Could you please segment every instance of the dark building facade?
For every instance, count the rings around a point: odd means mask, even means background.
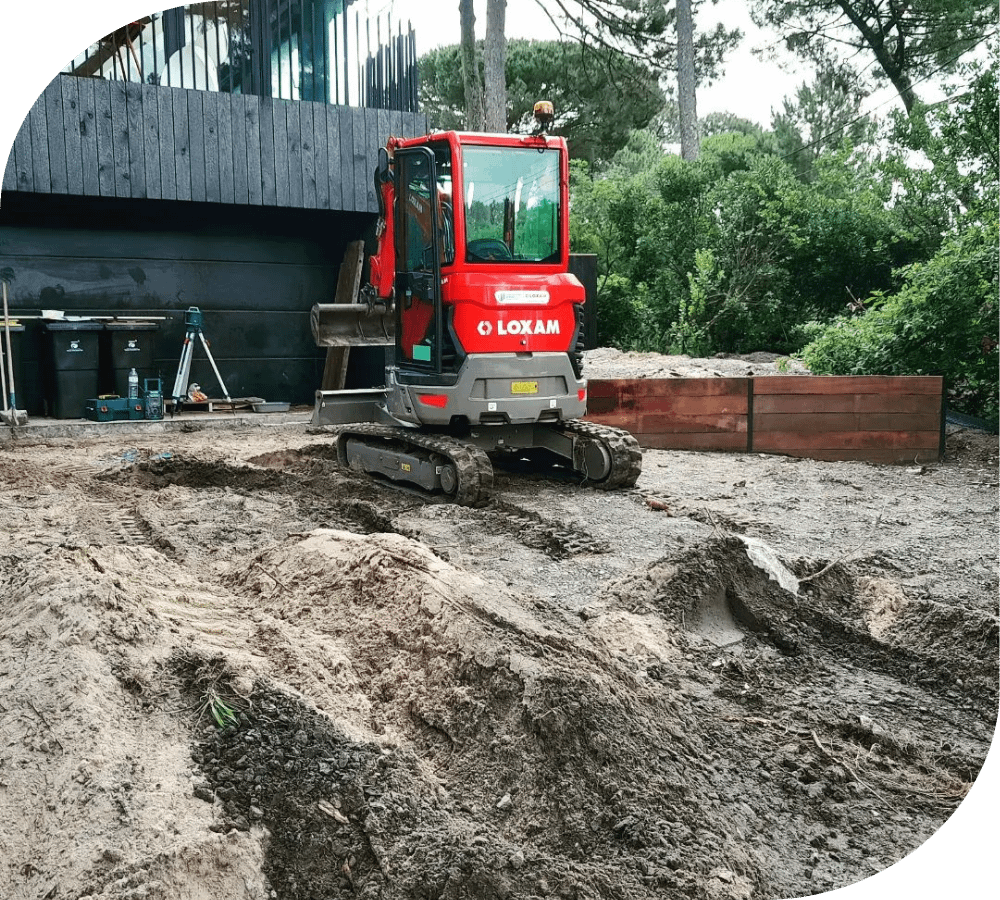
[[[369,25],[339,0],[236,0],[179,7],[129,24],[82,53],[40,96],[20,129],[4,169],[0,207],[0,272],[9,284],[12,317],[38,316],[47,309],[73,316],[160,316],[150,377],[161,377],[167,392],[172,387],[185,335],[184,311],[194,305],[204,311],[205,331],[230,395],[309,403],[321,380],[325,353],[314,346],[308,325],[311,305],[332,299],[346,243],[370,235],[378,210],[372,175],[377,149],[391,135],[425,134],[429,123],[415,108],[416,72],[412,30],[385,41],[368,53],[361,36]],[[44,321],[22,317],[20,405],[36,416],[47,413]],[[218,395],[208,361],[196,350],[190,377]]]

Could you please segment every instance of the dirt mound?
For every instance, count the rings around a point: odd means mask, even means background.
[[[671,355],[652,352],[620,351],[614,348],[596,348],[585,352],[584,367],[587,378],[594,379],[645,378],[677,378],[752,377],[779,375],[810,374],[801,362],[775,353],[757,352],[743,355],[721,354],[711,358],[693,358],[686,355]]]

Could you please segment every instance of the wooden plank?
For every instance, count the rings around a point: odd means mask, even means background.
[[[248,197],[249,203],[253,205],[261,205],[263,201],[261,146],[260,125],[260,99],[254,95],[245,95],[244,129],[247,158],[247,175]]]
[[[340,268],[334,302],[338,304],[355,304],[358,300],[364,260],[364,241],[356,241],[348,244]],[[350,347],[328,347],[321,385],[321,390],[340,390],[345,387],[350,355]]]
[[[43,93],[35,103],[29,113],[31,136],[31,147],[34,190],[40,193],[49,193],[51,189],[51,179],[49,167],[48,142],[48,137],[46,117],[46,106]]]
[[[166,87],[157,91],[157,110],[159,149],[161,198],[167,200],[177,200],[177,187],[174,130],[173,105],[173,92]]]
[[[127,137],[130,165],[130,196],[134,198],[147,198],[146,169],[144,148],[143,105],[142,84],[126,82],[125,89],[127,124]]]
[[[352,131],[353,143],[352,148],[353,190],[353,202],[351,209],[361,212],[368,211],[367,193],[368,173],[369,162],[367,153],[368,147],[366,115],[366,110],[361,108],[351,110],[352,118]]]
[[[597,397],[617,397],[622,404],[639,402],[652,398],[733,396],[746,397],[748,388],[748,378],[678,378],[674,379],[596,379],[588,381],[588,396],[592,398]]]
[[[339,124],[340,170],[342,201],[341,209],[352,212],[355,208],[354,177],[354,118],[352,109],[348,107],[340,107],[338,110]]]
[[[636,434],[635,436],[640,446],[646,449],[656,449],[729,452],[748,452],[746,434],[740,433],[657,433],[655,434]]]
[[[329,183],[330,208],[334,210],[344,210],[342,182],[343,178],[341,162],[341,124],[340,107],[330,105],[326,110],[326,127],[328,162],[327,166]]]
[[[286,111],[288,106],[287,102],[274,99],[272,108],[274,129],[274,157],[276,196],[276,202],[278,206],[289,206],[290,189],[289,180],[289,161]]]
[[[274,141],[274,124],[273,101],[269,98],[260,98],[259,109],[259,121],[262,197],[262,205],[271,206],[277,205]]]
[[[127,104],[124,81],[109,81],[112,133],[112,146],[114,162],[113,176],[115,196],[121,198],[131,197],[129,149]]]
[[[15,138],[14,145],[16,156],[16,190],[29,192],[34,191],[34,177],[32,159],[32,143],[30,117],[30,110],[29,114],[22,123]]]
[[[381,109],[377,111],[377,128],[375,144],[371,151],[377,154],[377,148],[385,146],[392,129],[392,114],[391,110]]]
[[[839,432],[936,431],[940,423],[940,413],[927,412],[923,413],[838,413],[808,412],[793,414],[760,414],[755,412],[753,423],[754,432],[758,439],[756,443],[767,433]]]
[[[78,78],[78,92],[81,146],[81,164],[83,179],[83,193],[88,196],[100,196],[98,137],[98,113],[95,100],[95,90],[96,78]]]
[[[205,148],[205,196],[207,201],[216,203],[221,201],[221,190],[220,173],[218,115],[220,96],[217,92],[206,91],[202,95],[203,128]]]
[[[747,395],[733,395],[656,397],[643,399],[627,398],[627,402],[618,402],[618,398],[594,397],[588,395],[587,404],[588,410],[596,414],[601,414],[616,411],[632,414],[658,415],[668,420],[678,416],[710,416],[734,414],[746,416],[749,412]]]
[[[299,127],[303,186],[302,207],[315,209],[317,205],[316,197],[317,193],[317,178],[315,156],[313,110],[314,104],[306,102],[296,104],[299,120]]]
[[[231,97],[231,108],[230,113],[232,136],[233,174],[234,191],[233,200],[236,204],[248,204],[249,200],[247,153],[245,134],[246,107],[245,96],[234,93]]]
[[[859,394],[886,393],[939,395],[942,391],[943,379],[939,376],[769,376],[754,379],[754,396],[769,394]]]
[[[174,157],[174,167],[176,179],[176,200],[191,200],[191,176],[189,130],[189,119],[187,97],[188,91],[181,88],[171,89],[173,113]]]
[[[298,105],[293,102],[287,102],[285,106],[287,147],[288,181],[289,190],[288,205],[297,208],[301,208],[303,203],[303,168],[299,112]]]
[[[329,157],[327,135],[327,105],[315,102],[312,106],[313,114],[313,140],[315,160],[316,206],[319,209],[330,209],[330,201]]]
[[[789,453],[794,452],[804,453],[819,450],[828,451],[844,449],[856,450],[879,449],[907,450],[913,449],[916,453],[938,448],[940,437],[939,431],[904,430],[898,431],[836,431],[818,432],[810,430],[800,431],[766,432],[754,435],[754,451]]]
[[[81,125],[79,102],[79,90],[78,83],[83,79],[72,77],[59,78],[63,116],[63,124],[67,171],[67,193],[80,196],[84,193],[83,183]]]
[[[652,434],[701,433],[711,434],[725,433],[747,434],[748,419],[747,415],[731,414],[703,415],[697,413],[674,416],[663,416],[632,410],[616,410],[608,412],[596,412],[588,408],[586,419],[627,429],[634,433]]]
[[[877,394],[820,394],[762,395],[754,393],[754,408],[756,414],[791,414],[817,412],[832,413],[856,413],[861,414],[891,412],[919,415],[929,413],[940,415],[941,397],[927,394],[897,394],[893,393]]]
[[[365,110],[367,141],[367,148],[363,173],[363,182],[365,186],[365,210],[369,212],[377,212],[379,207],[374,182],[374,170],[377,159],[377,149],[380,143],[380,111],[372,108]]]
[[[725,432],[747,434],[748,418],[746,414],[730,413],[709,414],[704,412],[666,415],[640,412],[634,416],[636,423],[636,430],[641,433],[652,433],[665,434],[701,432],[706,433],[716,433]]]
[[[4,170],[2,185],[0,189],[5,192],[7,191],[16,190],[17,182],[16,143],[11,145]]]
[[[146,197],[150,199],[161,199],[163,195],[160,153],[160,129],[158,93],[160,89],[156,85],[142,84],[141,89],[142,117],[142,138],[143,154],[145,165]]]
[[[65,137],[65,126],[60,79],[58,75],[46,88],[41,96],[45,107],[49,173],[49,193],[68,193],[68,182]]]
[[[188,132],[191,187],[191,200],[198,202],[203,202],[207,199],[206,182],[206,164],[205,157],[206,151],[204,131],[204,113],[203,102],[204,92],[191,90],[188,93]]]
[[[95,79],[93,83],[95,102],[96,135],[97,141],[99,194],[103,197],[115,197],[114,137],[112,117],[110,82]]]
[[[232,121],[232,103],[234,95],[226,93],[215,94],[217,107],[218,156],[220,203],[235,203],[235,184]]]

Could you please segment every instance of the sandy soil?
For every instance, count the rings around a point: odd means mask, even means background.
[[[329,438],[296,426],[219,431],[191,424],[186,432],[63,440],[9,443],[0,453],[0,898],[119,900],[395,898],[783,898],[815,894],[860,881],[908,855],[938,830],[966,796],[985,760],[997,719],[997,438],[953,429],[941,464],[909,468],[757,456],[648,451],[637,489],[612,495],[523,471],[500,471],[495,502],[483,509],[456,508],[348,477],[331,459]],[[656,378],[684,359],[629,360]],[[612,355],[588,374],[633,376]]]

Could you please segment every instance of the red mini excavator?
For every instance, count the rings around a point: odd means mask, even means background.
[[[320,346],[394,345],[394,361],[386,367],[384,388],[317,392],[314,425],[337,425],[338,457],[343,465],[444,494],[459,504],[480,505],[489,498],[494,477],[489,455],[543,456],[601,489],[633,487],[641,471],[641,454],[634,438],[624,431],[579,420],[586,413],[586,383],[582,377],[584,288],[569,271],[568,160],[565,140],[541,132],[530,136],[443,132],[412,139],[391,138],[380,152],[375,178],[381,209],[375,254],[368,259],[368,279],[352,302],[315,305],[311,317],[313,335]],[[551,121],[551,104],[536,104],[536,119]]]

